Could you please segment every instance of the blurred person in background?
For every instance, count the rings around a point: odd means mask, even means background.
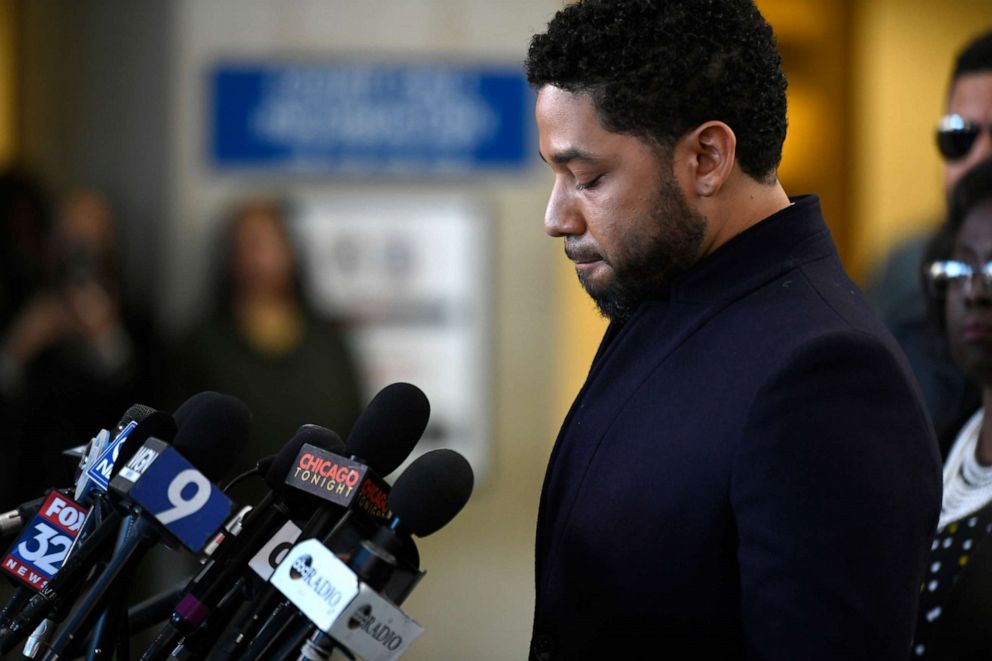
[[[2,394],[7,410],[5,464],[17,471],[6,497],[11,505],[41,495],[46,487],[70,485],[74,463],[60,456],[63,449],[85,443],[101,429],[112,427],[131,404],[152,402],[156,393],[156,343],[148,325],[123,302],[117,229],[111,208],[102,194],[86,189],[70,194],[61,206],[39,263],[44,266],[44,282],[10,317],[0,340],[0,354],[3,367]]]
[[[22,306],[41,284],[44,258],[50,221],[47,197],[40,183],[25,173],[14,171],[0,172],[0,329],[5,329]]]
[[[867,291],[869,298],[905,352],[922,390],[939,437],[946,438],[948,432],[957,430],[964,419],[972,413],[979,402],[979,391],[960,372],[941,350],[941,340],[933,335],[926,313],[926,294],[921,288],[918,274],[926,246],[933,236],[932,231],[899,245],[870,279]],[[962,176],[978,163],[992,156],[992,30],[975,38],[964,47],[955,61],[946,101],[946,113],[938,124],[937,145],[944,163],[944,190],[948,195]],[[946,446],[940,448],[946,456]]]
[[[981,406],[946,440],[950,449],[943,469],[943,494],[941,514],[922,587],[913,657],[931,659],[992,659],[992,517],[992,424],[984,418],[984,409],[992,407],[992,160],[986,160],[966,173],[952,194],[948,219],[929,245],[923,280],[927,286],[930,317],[937,335],[944,340],[955,367],[981,391]]]
[[[20,316],[26,303],[32,298],[42,283],[50,220],[49,201],[40,183],[34,177],[22,172],[10,170],[0,173],[0,439],[3,451],[8,458],[15,452],[19,453],[20,437],[14,433],[14,413],[13,400],[21,380],[22,368],[19,358],[6,348],[10,327]],[[0,462],[0,508],[6,509],[6,505],[16,503],[17,466],[10,458]]]
[[[288,231],[285,203],[272,200],[250,200],[237,205],[224,229],[219,248],[214,306],[209,317],[194,328],[180,345],[172,364],[177,370],[173,378],[176,403],[201,390],[215,390],[233,395],[244,401],[253,414],[250,440],[234,470],[238,473],[253,466],[260,457],[277,452],[303,423],[325,425],[345,438],[360,410],[363,395],[354,359],[338,324],[319,316],[309,304],[302,287],[301,268]],[[265,486],[257,479],[235,488],[234,497],[252,504],[265,493]]]

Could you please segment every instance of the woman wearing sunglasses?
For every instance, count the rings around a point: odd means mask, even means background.
[[[992,659],[992,417],[985,419],[985,408],[992,410],[992,159],[978,164],[963,177],[951,196],[948,220],[931,242],[924,267],[931,317],[958,369],[981,389],[983,406],[960,426],[952,440],[944,466],[942,510],[921,593],[918,623],[912,658],[941,659]]]
[[[973,411],[979,400],[979,394],[958,372],[954,366],[931,347],[925,308],[925,295],[920,286],[918,272],[925,248],[933,233],[928,231],[913,236],[896,247],[871,277],[868,292],[870,299],[905,352],[923,393],[938,434],[949,429],[964,413]],[[954,61],[944,102],[944,116],[937,120],[935,142],[942,158],[944,188],[947,195],[967,171],[992,155],[992,30],[987,30],[966,42]]]

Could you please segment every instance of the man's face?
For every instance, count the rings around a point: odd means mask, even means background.
[[[945,181],[945,189],[949,193],[964,174],[978,163],[992,156],[992,72],[977,72],[961,75],[954,84],[949,97],[947,113],[960,115],[965,120],[979,124],[984,127],[968,153],[960,159],[945,161],[944,177]]]
[[[671,159],[663,156],[660,149],[634,136],[607,131],[601,124],[591,96],[569,92],[547,85],[540,90],[535,108],[542,157],[554,171],[555,180],[545,215],[545,230],[551,237],[564,237],[565,254],[575,263],[579,280],[606,317],[616,320],[627,319],[641,301],[666,294],[673,279],[690,267],[698,258],[706,227],[706,220],[690,208],[672,172]]]

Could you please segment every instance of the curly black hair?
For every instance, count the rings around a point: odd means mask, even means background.
[[[944,298],[935,294],[928,286],[927,273],[931,263],[951,258],[958,233],[965,219],[973,209],[992,199],[992,158],[980,163],[967,172],[954,188],[949,199],[948,218],[929,242],[925,251],[920,275],[927,293],[927,305],[929,321],[941,346],[946,344],[946,322],[944,311]],[[946,351],[946,345],[940,348]]]
[[[730,126],[737,136],[736,158],[745,173],[762,182],[774,179],[786,133],[786,82],[772,29],[750,0],[584,0],[560,10],[548,25],[547,32],[533,36],[525,66],[529,83],[537,89],[549,84],[568,91],[590,93],[605,129],[648,139],[669,148],[688,131],[706,121],[719,120]]]
[[[992,72],[992,31],[988,31],[972,39],[959,54],[955,62],[951,80],[952,84],[962,75],[981,72]]]

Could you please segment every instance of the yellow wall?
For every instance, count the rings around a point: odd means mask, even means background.
[[[550,418],[552,427],[548,433],[549,443],[556,438],[558,429],[572,402],[582,385],[599,342],[608,324],[599,314],[594,304],[581,287],[578,281],[574,266],[561,251],[556,254],[555,287],[559,293],[554,318],[555,327],[553,331],[556,375],[554,382],[556,386],[551,400],[555,409]]]
[[[853,122],[851,159],[855,248],[848,265],[855,276],[863,277],[893,243],[932,224],[942,216],[943,196],[940,161],[933,143],[933,130],[944,107],[947,80],[955,57],[962,45],[981,31],[992,29],[992,0],[956,0],[952,2],[934,2],[930,0],[874,0],[857,4],[854,32],[855,55]]]
[[[14,156],[16,144],[15,137],[16,132],[15,109],[15,29],[14,0],[0,0],[0,167],[9,164]]]

